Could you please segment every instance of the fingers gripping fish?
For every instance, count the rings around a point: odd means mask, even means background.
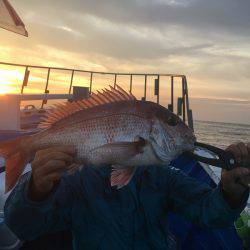
[[[6,159],[6,192],[12,189],[22,173],[25,166],[32,158],[37,150],[43,148],[55,145],[72,145],[77,149],[76,163],[90,163],[97,166],[108,165],[113,165],[113,170],[111,177],[111,186],[121,187],[127,184],[131,179],[135,171],[136,167],[143,165],[168,164],[184,151],[193,149],[195,140],[194,134],[179,117],[174,114],[167,109],[155,103],[144,101],[138,101],[130,92],[129,94],[117,85],[117,88],[110,87],[110,91],[106,89],[101,92],[94,93],[87,99],[70,103],[57,105],[52,111],[48,112],[46,119],[39,125],[41,132],[35,134],[0,143],[0,155]]]

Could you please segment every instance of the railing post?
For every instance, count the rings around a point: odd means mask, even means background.
[[[174,110],[174,78],[175,77],[171,76],[171,101],[172,113]]]
[[[132,93],[133,81],[133,75],[131,73],[130,78],[130,88],[129,92]]]
[[[46,84],[44,93],[46,94],[49,93],[48,88],[49,83],[50,73],[51,69],[49,67],[48,70]],[[41,107],[43,110],[44,105],[47,103],[47,100],[43,100],[42,103]]]
[[[93,72],[91,72],[90,79],[90,83],[89,92],[91,95],[92,91],[93,77]]]
[[[183,105],[183,121],[185,124],[186,120],[186,104],[185,99],[186,101],[185,97],[186,99],[186,93],[185,80],[183,76],[182,78],[182,91]]]
[[[147,77],[149,76],[145,75],[144,89],[144,99],[146,102],[147,92]]]
[[[182,78],[184,78],[185,86],[186,102],[187,114],[188,124],[190,128],[194,131],[193,118],[193,114],[191,109],[190,108],[189,100],[188,87],[187,80],[185,76]]]
[[[24,77],[21,90],[21,94],[23,94],[24,90],[24,87],[28,85],[28,83],[30,72],[28,69],[28,66],[26,66]]]
[[[48,87],[49,82],[50,74],[51,69],[49,67],[48,70],[46,82],[45,91],[44,93],[47,93]]]
[[[71,80],[70,81],[69,94],[71,93],[73,83],[74,75],[75,71],[73,70],[72,69]]]
[[[157,104],[159,104],[160,100],[160,76],[159,74],[157,79],[158,81],[158,91],[157,100]]]
[[[114,83],[114,88],[116,88],[117,78],[117,74],[115,74]]]

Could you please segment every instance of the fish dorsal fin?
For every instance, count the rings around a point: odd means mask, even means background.
[[[55,104],[53,109],[47,112],[45,117],[40,123],[38,127],[43,129],[47,129],[57,122],[79,111],[101,105],[111,103],[123,101],[132,101],[136,100],[135,96],[131,93],[128,93],[119,86],[117,84],[115,88],[109,85],[110,89],[110,90],[106,89],[106,88],[100,92],[101,91],[97,91],[97,93],[92,93],[90,97],[86,99],[78,101],[68,102],[61,104]]]

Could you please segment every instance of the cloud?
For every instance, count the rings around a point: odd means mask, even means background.
[[[249,69],[250,59],[250,17],[249,13],[250,5],[249,0],[146,0],[87,0],[35,1],[25,0],[21,1],[13,0],[13,4],[23,18],[29,31],[30,37],[26,40],[22,38],[11,39],[12,35],[7,35],[0,44],[16,62],[36,62],[40,64],[54,64],[61,66],[93,69],[97,68],[104,71],[119,71],[179,73],[187,74],[192,95],[200,96],[250,99],[250,90],[249,85],[250,73]],[[1,55],[7,54],[2,51]],[[23,57],[24,52],[27,58]]]
[[[47,14],[54,13],[66,13],[81,16],[88,14],[112,21],[112,22],[117,23],[129,24],[141,26],[152,26],[155,28],[159,27],[160,28],[167,25],[177,25],[195,28],[212,28],[214,31],[222,27],[230,31],[249,29],[250,20],[249,15],[250,2],[247,0],[240,0],[236,1],[232,0],[209,0],[180,0],[176,1],[166,0],[108,0],[104,1],[96,0],[79,0],[71,1],[63,0],[59,2],[54,1],[31,2],[27,0],[18,4],[24,6],[26,3],[27,8],[36,9],[40,11],[47,11]]]
[[[38,41],[42,42],[49,46],[55,46],[60,43],[60,47],[77,52],[100,53],[109,57],[132,60],[140,59],[151,59],[166,58],[172,55],[180,54],[187,56],[201,57],[212,52],[207,49],[216,46],[222,47],[226,46],[230,47],[238,42],[242,45],[249,44],[249,25],[250,19],[247,10],[250,4],[246,1],[242,0],[236,2],[231,0],[211,1],[199,0],[130,0],[126,1],[120,0],[108,0],[104,1],[92,0],[83,0],[68,1],[64,0],[59,2],[55,1],[31,2],[26,0],[16,3],[22,10],[30,28],[30,35],[36,37]],[[220,51],[213,50],[215,57],[216,51],[220,57]],[[206,44],[210,46],[206,49],[201,47]]]

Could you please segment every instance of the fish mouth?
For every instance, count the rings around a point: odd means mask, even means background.
[[[196,146],[195,145],[196,141],[197,141],[195,136],[185,136],[184,140],[178,145],[176,145],[178,146],[176,147],[180,149],[178,153],[181,154],[187,152],[194,152]]]
[[[195,144],[194,142],[191,146],[191,144],[182,152],[185,153],[193,153],[194,152],[196,147],[195,148]]]
[[[188,152],[194,152],[195,148],[195,143],[191,144],[187,147],[185,151]]]
[[[195,145],[197,141],[197,139],[195,135],[193,134],[189,135],[186,135],[185,140],[186,140],[187,150],[188,151],[193,151],[195,149]]]

